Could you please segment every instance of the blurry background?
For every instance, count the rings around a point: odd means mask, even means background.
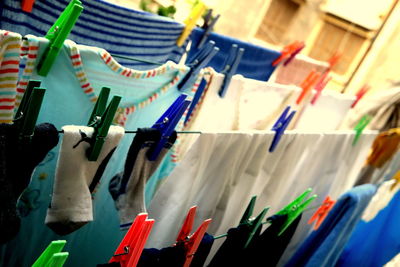
[[[221,16],[215,27],[216,32],[268,47],[278,49],[296,40],[305,41],[306,47],[301,53],[313,58],[326,61],[336,50],[342,54],[339,62],[334,68],[334,80],[328,85],[329,89],[354,93],[367,82],[373,90],[380,90],[390,88],[391,84],[400,81],[400,71],[397,65],[400,59],[400,9],[399,0],[250,0],[208,0],[203,2]],[[182,22],[188,15],[196,0],[107,0],[127,7],[149,11],[155,13],[160,12]],[[163,10],[157,11],[162,6]]]

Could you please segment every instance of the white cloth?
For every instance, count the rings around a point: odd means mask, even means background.
[[[88,138],[92,136],[94,128],[85,126],[62,126],[64,132],[57,164],[56,174],[54,184],[51,205],[47,212],[46,223],[81,222],[93,221],[92,200],[92,196],[89,187],[101,163],[118,144],[124,135],[124,128],[117,126],[111,126],[97,161],[89,161],[85,153],[90,146],[88,142],[81,142],[78,146],[74,148],[82,138],[81,132],[85,133]]]
[[[376,193],[369,204],[365,210],[361,219],[367,222],[373,220],[379,212],[387,206],[395,194],[399,191],[400,187],[400,184],[395,185],[395,186],[392,191],[392,187],[396,182],[397,181],[393,179],[384,182],[380,185]]]
[[[240,130],[267,130],[271,129],[276,120],[280,115],[287,105],[293,105],[301,90],[299,87],[260,81],[244,78],[242,85],[243,86],[239,104],[238,115],[238,123],[237,128]]]
[[[400,267],[400,253],[398,254],[390,261],[383,266],[385,267]]]
[[[321,94],[314,105],[308,104],[302,111],[301,115],[296,123],[295,129],[299,130],[316,131],[327,131],[336,130],[341,125],[347,114],[350,110],[351,106],[355,99],[355,97],[350,95],[345,95],[335,91],[329,90],[324,90]]]

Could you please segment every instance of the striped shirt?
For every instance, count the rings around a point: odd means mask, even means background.
[[[101,0],[85,0],[83,4],[84,9],[68,38],[80,44],[105,48],[109,53],[129,57],[137,58],[154,62],[164,63],[168,60],[178,62],[185,49],[176,47],[176,41],[183,29],[184,25],[168,18],[141,11],[134,10],[115,5]],[[21,0],[2,0],[0,4],[0,28],[20,33],[22,35],[31,34],[39,36],[44,36],[68,4],[70,0],[36,1],[31,14],[21,11]],[[148,69],[155,67],[147,63],[123,59],[118,59],[122,65],[139,69]]]

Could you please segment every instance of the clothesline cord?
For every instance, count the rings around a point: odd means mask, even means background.
[[[177,131],[178,134],[202,134],[202,132],[198,131]],[[126,134],[133,134],[139,132],[137,131],[125,131]],[[64,131],[63,130],[59,130],[58,133],[64,133]]]

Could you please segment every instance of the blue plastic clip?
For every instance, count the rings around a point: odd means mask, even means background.
[[[190,118],[190,117],[194,110],[197,104],[200,100],[207,85],[207,81],[203,78],[200,83],[198,88],[192,100],[190,107],[189,107],[187,115],[185,119],[185,125],[187,124]]]
[[[201,49],[206,42],[214,27],[216,23],[220,17],[220,14],[216,15],[213,19],[212,14],[213,10],[211,9],[209,9],[204,19],[204,23],[202,27],[200,28],[204,29],[204,31],[203,35],[200,40],[196,47],[199,49]]]
[[[234,75],[237,69],[245,50],[244,48],[239,48],[237,44],[233,44],[227,57],[225,63],[225,67],[223,71],[220,73],[225,75],[221,88],[218,93],[221,98],[225,96],[233,75]]]
[[[167,110],[157,121],[152,127],[153,128],[160,130],[161,134],[161,138],[159,142],[154,145],[149,151],[147,155],[148,160],[152,161],[156,160],[161,151],[164,147],[168,140],[168,139],[174,130],[180,119],[187,108],[191,101],[186,100],[187,95],[183,94],[177,98],[174,102]]]
[[[271,130],[276,132],[268,152],[273,152],[278,144],[284,132],[293,118],[296,112],[296,111],[293,110],[288,116],[288,114],[291,108],[290,105],[289,107],[288,105],[279,118],[276,122]]]
[[[200,72],[209,62],[215,55],[219,50],[219,48],[215,46],[215,42],[213,41],[209,41],[207,45],[202,49],[198,52],[191,63],[187,64],[191,69],[181,81],[177,86],[179,90],[182,90],[193,85],[197,78]]]

